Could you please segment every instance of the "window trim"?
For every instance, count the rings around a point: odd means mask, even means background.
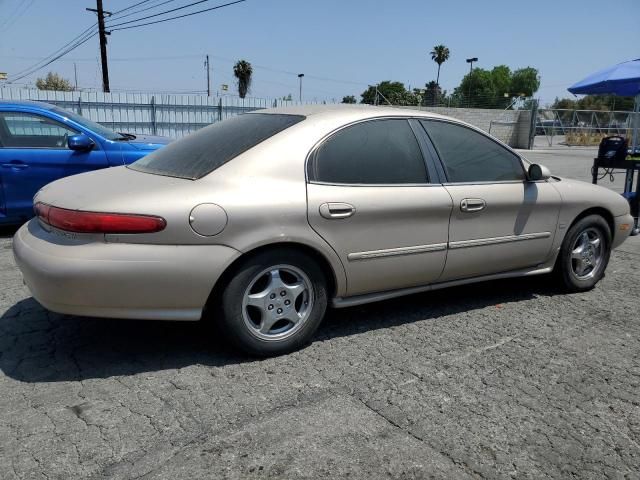
[[[527,170],[524,166],[524,159],[519,154],[509,147],[483,131],[477,127],[443,118],[423,117],[419,123],[424,131],[427,139],[433,149],[439,164],[441,171],[444,176],[443,181],[443,185],[470,185],[515,184],[525,183],[529,182],[529,178]],[[510,154],[517,158],[524,175],[522,180],[509,180],[453,182],[449,180],[446,167],[430,136],[428,131],[422,121],[429,121],[446,123],[466,128],[479,134],[493,142]]]
[[[48,116],[33,112],[17,110],[0,110],[0,116],[4,117],[0,121],[4,122],[2,130],[6,129],[7,134],[13,137],[15,136],[10,131],[3,114],[8,114],[25,115],[40,118],[52,123],[61,128],[75,132],[74,135],[84,134],[85,133],[73,127]],[[24,146],[8,146],[3,144],[2,139],[0,139],[0,149],[31,150],[47,150],[64,151],[62,150],[73,151],[67,147],[69,145],[50,147]]]
[[[421,117],[388,115],[384,116],[370,117],[356,120],[340,126],[325,135],[319,140],[314,145],[307,154],[304,167],[306,184],[310,184],[330,186],[353,187],[430,187],[442,185],[437,176],[430,165],[422,143],[420,137],[411,123],[411,119],[418,119]],[[329,139],[343,130],[359,124],[364,123],[384,120],[403,120],[407,123],[415,138],[421,154],[425,169],[427,179],[427,183],[340,183],[311,180],[310,172],[315,165],[318,151]]]

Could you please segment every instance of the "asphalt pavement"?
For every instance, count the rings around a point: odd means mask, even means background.
[[[360,307],[330,311],[311,346],[290,355],[259,361],[235,353],[200,324],[79,318],[49,313],[30,297],[12,257],[10,230],[0,241],[0,479],[40,479],[108,478],[112,479],[277,478],[591,478],[640,479],[640,237],[633,238],[613,253],[605,279],[590,293],[560,294],[546,277],[501,281],[426,293]],[[556,174],[589,179],[590,151],[566,150],[525,152],[529,159],[545,164]]]

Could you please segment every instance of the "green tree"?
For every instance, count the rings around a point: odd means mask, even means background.
[[[471,72],[464,76],[460,84],[454,91],[454,95],[462,99],[463,103],[457,106],[462,106],[482,108],[490,108],[494,106],[490,102],[495,100],[496,96],[492,80],[491,71],[480,68],[476,68]]]
[[[442,90],[436,81],[433,80],[425,85],[425,89],[423,98],[422,105],[436,105],[442,102],[444,95]]]
[[[438,64],[438,67],[436,83],[439,85],[439,77],[441,65],[448,60],[450,56],[450,52],[448,48],[444,45],[439,44],[433,47],[433,49],[430,53],[432,60]]]
[[[390,97],[387,97],[392,105],[409,106],[417,106],[421,104],[423,100],[423,92],[419,89],[413,89],[413,91],[404,90],[403,92],[396,92],[392,93]]]
[[[632,111],[634,104],[634,98],[611,95],[587,95],[579,99],[574,99],[566,98],[560,99],[556,98],[550,108],[559,109],[566,109],[610,111]]]
[[[512,74],[510,68],[505,65],[500,65],[493,68],[490,73],[490,76],[493,92],[495,96],[504,98],[505,92],[510,98],[512,89],[511,85],[512,81]]]
[[[529,67],[517,70],[513,72],[506,65],[499,65],[490,70],[478,68],[464,76],[460,84],[454,91],[452,104],[456,106],[465,106],[483,108],[506,108],[513,104],[514,100],[524,95],[530,97],[536,92],[540,84],[540,78],[536,69]]]
[[[36,85],[37,89],[42,90],[69,91],[75,90],[74,89],[70,81],[57,74],[53,72],[49,72],[44,78],[38,78],[36,81]]]
[[[530,67],[526,67],[514,71],[511,77],[511,90],[512,96],[523,95],[530,98],[539,89],[540,83],[540,77],[537,69]]]
[[[352,95],[348,95],[350,96],[344,96],[341,103],[346,104],[353,104],[357,103],[356,97]]]
[[[247,93],[249,92],[252,80],[252,75],[253,71],[250,63],[244,60],[239,60],[235,65],[233,69],[234,76],[235,76],[238,82],[238,92],[240,97],[244,99]]]
[[[370,86],[366,91],[361,94],[362,99],[360,103],[367,104],[383,104],[387,103],[384,98],[388,99],[393,105],[393,98],[401,97],[406,91],[404,84],[400,82],[384,81],[377,85],[377,90],[379,94],[376,100],[376,86]]]

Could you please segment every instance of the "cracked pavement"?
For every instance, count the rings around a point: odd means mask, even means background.
[[[0,238],[0,444],[0,479],[142,478],[151,479],[232,478],[583,478],[640,479],[640,238],[634,238],[613,253],[606,277],[591,293],[559,294],[544,277],[495,282],[433,292],[370,305],[331,311],[309,348],[274,359],[254,360],[236,354],[199,324],[77,318],[47,312],[31,298],[12,259],[10,231]]]

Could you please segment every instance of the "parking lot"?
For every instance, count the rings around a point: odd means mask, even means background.
[[[560,295],[546,277],[501,281],[421,294],[366,306],[331,311],[309,348],[278,358],[257,361],[238,355],[200,324],[77,318],[48,313],[30,297],[11,255],[11,231],[4,231],[0,243],[0,479],[142,478],[515,478],[640,478],[640,237],[634,237],[613,253],[606,277],[592,292]],[[593,149],[556,147],[523,153],[531,160],[548,165],[553,173],[589,181]],[[611,186],[621,190],[622,175]]]

